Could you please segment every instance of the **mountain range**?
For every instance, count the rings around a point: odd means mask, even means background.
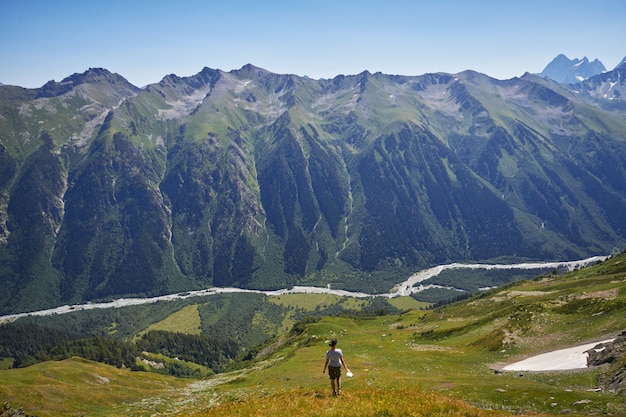
[[[473,71],[405,76],[368,73],[317,80],[272,72],[248,65],[229,72],[207,68],[190,77],[167,76],[160,82],[139,89],[120,76],[98,67],[34,89],[0,85],[0,285],[0,313],[17,312],[112,297],[162,294],[216,286],[271,289],[307,283],[380,293],[420,268],[454,261],[565,260],[618,251],[626,246],[626,148],[625,65],[570,86],[533,74],[501,81]]]
[[[589,78],[606,72],[606,68],[602,62],[597,59],[590,61],[587,57],[570,59],[563,54],[558,54],[544,69],[539,75],[564,84],[577,84]],[[626,61],[625,56],[620,63],[614,68],[616,69],[622,66]]]
[[[547,77],[560,83],[571,84],[575,84],[588,78],[602,73],[606,71],[605,66],[597,59],[590,62],[587,57],[580,59],[576,58],[572,59],[567,58],[564,54],[560,54],[549,63],[539,75]]]

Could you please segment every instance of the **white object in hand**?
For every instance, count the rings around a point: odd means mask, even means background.
[[[347,371],[346,376],[349,377],[353,377],[353,373],[351,371]]]

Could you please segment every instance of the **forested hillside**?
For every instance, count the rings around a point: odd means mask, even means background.
[[[620,252],[626,245],[626,125],[622,95],[601,96],[600,91],[624,89],[624,67],[588,79],[576,89],[532,75],[501,81],[470,71],[454,75],[441,73],[410,77],[368,73],[319,80],[271,73],[248,64],[239,70],[227,72],[206,68],[191,77],[166,76],[161,82],[138,89],[119,75],[98,68],[34,89],[0,85],[0,258],[0,312],[28,311],[58,305],[127,296],[148,296],[218,286],[264,289],[288,288],[300,283],[377,293],[386,290],[421,268],[457,261],[569,260]]]

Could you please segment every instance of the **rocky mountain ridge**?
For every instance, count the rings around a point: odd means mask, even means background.
[[[161,82],[139,89],[118,76],[100,68],[34,89],[0,86],[0,279],[7,290],[0,299],[3,313],[126,295],[153,295],[216,286],[273,289],[303,283],[374,292],[383,291],[417,269],[451,261],[502,259],[564,260],[609,253],[626,245],[626,125],[623,96],[624,80],[620,69],[588,79],[579,91],[533,75],[502,81],[471,71],[453,75],[440,73],[414,77],[364,73],[319,80],[276,74],[250,65],[228,72],[206,68],[192,77],[166,76]]]

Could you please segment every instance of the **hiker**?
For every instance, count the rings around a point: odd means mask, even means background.
[[[326,352],[326,358],[323,373],[325,373],[327,367],[329,373],[333,395],[341,395],[341,385],[340,381],[341,373],[341,365],[345,368],[348,373],[350,372],[343,357],[342,351],[336,347],[337,343],[337,339],[332,339],[328,345],[332,348]]]

